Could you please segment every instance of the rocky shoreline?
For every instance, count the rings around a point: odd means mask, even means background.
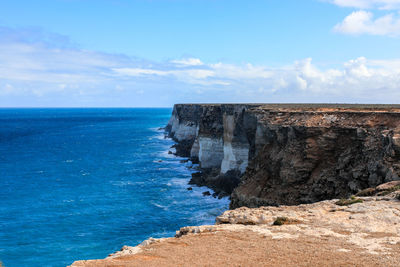
[[[102,260],[75,261],[71,267],[94,266],[239,266],[373,266],[397,267],[400,261],[400,182],[396,182],[365,190],[363,194],[374,191],[373,196],[342,200],[329,200],[315,203],[292,206],[249,208],[244,207],[227,211],[216,218],[216,225],[184,227],[177,231],[175,238],[149,239],[134,247],[125,246],[119,251]]]
[[[217,217],[216,225],[184,227],[179,230],[174,238],[150,239],[135,247],[126,247],[103,260],[77,261],[70,266],[216,266],[224,265],[243,266],[398,266],[400,257],[400,105],[271,104],[179,104],[174,106],[172,116],[165,130],[168,136],[175,141],[176,155],[186,157],[199,164],[200,172],[193,175],[190,184],[209,187],[215,191],[214,197],[230,195],[231,199],[230,210]]]

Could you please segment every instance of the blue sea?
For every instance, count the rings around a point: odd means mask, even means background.
[[[76,260],[102,258],[126,245],[134,246],[150,237],[170,237],[181,227],[190,225],[213,224],[216,216],[228,208],[228,199],[217,199],[201,196],[205,188],[196,188],[192,191],[187,190],[187,184],[195,167],[190,162],[181,163],[182,159],[167,153],[174,141],[164,138],[163,131],[158,129],[167,125],[172,109],[0,109],[0,260],[6,266],[66,266]]]

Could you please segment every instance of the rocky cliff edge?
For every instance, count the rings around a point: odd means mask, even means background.
[[[374,266],[396,267],[400,264],[400,181],[365,190],[362,194],[376,194],[368,197],[355,197],[347,199],[333,200],[295,206],[263,207],[250,209],[245,207],[227,211],[217,218],[217,225],[188,227],[181,228],[174,238],[150,239],[135,247],[125,247],[103,260],[78,261],[72,264],[73,267],[84,266],[270,266]]]
[[[166,128],[168,135],[176,141],[176,153],[181,156],[186,156],[199,163],[201,172],[193,175],[192,183],[209,186],[219,194],[231,196],[231,209],[243,206],[254,207],[269,205],[294,205],[350,196],[366,188],[373,187],[386,182],[399,180],[400,170],[400,105],[352,105],[316,104],[176,104],[173,110],[172,116]]]

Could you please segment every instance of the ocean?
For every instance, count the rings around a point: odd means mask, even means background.
[[[77,260],[102,258],[126,245],[134,246],[150,237],[170,237],[181,227],[189,225],[213,224],[216,216],[228,208],[229,200],[225,198],[220,200],[202,195],[207,188],[193,187],[192,191],[187,190],[190,177],[196,166],[168,153],[173,141],[165,138],[160,127],[166,126],[173,109],[112,109],[94,108],[90,109],[0,109],[0,259],[4,266],[66,266]]]

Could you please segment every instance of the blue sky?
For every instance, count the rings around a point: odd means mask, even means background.
[[[255,0],[251,1],[221,0],[44,0],[30,1],[15,0],[0,2],[0,106],[169,106],[178,102],[336,102],[359,103],[395,103],[400,101],[400,0]]]

